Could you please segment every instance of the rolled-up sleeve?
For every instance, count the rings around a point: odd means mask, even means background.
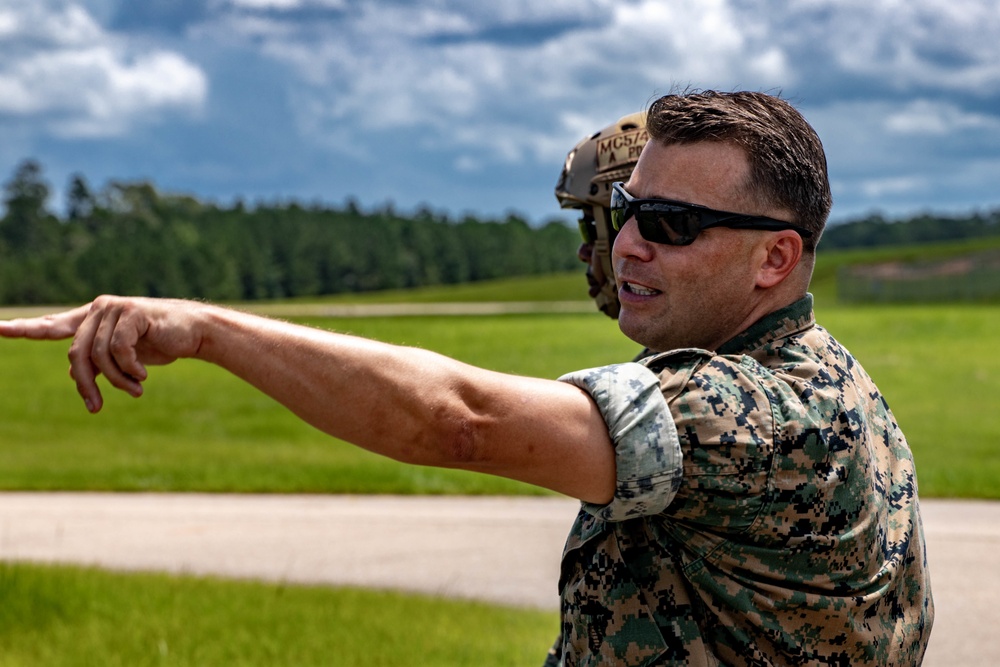
[[[606,505],[583,503],[583,509],[603,521],[620,521],[662,512],[674,498],[682,480],[682,454],[675,424],[660,388],[657,376],[642,364],[626,363],[578,371],[562,376],[559,380],[575,385],[588,392],[602,413],[615,448],[617,479],[615,497]]]

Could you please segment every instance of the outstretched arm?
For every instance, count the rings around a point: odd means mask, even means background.
[[[589,396],[580,389],[561,382],[507,375],[480,369],[428,351],[385,344],[361,338],[327,332],[190,301],[101,297],[91,304],[56,315],[0,323],[0,336],[39,339],[74,338],[70,351],[70,373],[89,410],[98,412],[104,403],[95,378],[102,373],[112,386],[139,397],[149,365],[169,363],[178,358],[196,358],[221,366],[281,402],[307,422],[333,436],[398,460],[416,464],[460,468],[499,475],[546,487],[589,502],[606,503],[612,498],[615,486],[614,452],[603,418]]]

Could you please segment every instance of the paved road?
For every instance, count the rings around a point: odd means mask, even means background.
[[[546,609],[556,609],[559,551],[578,504],[562,498],[477,498],[350,496],[267,496],[176,494],[54,494],[0,493],[0,559],[94,564],[115,569],[164,571],[310,583],[343,584],[406,590]],[[993,667],[1000,664],[1000,640],[996,631],[1000,590],[1000,503],[933,500],[922,503],[938,618],[925,663],[929,667]]]

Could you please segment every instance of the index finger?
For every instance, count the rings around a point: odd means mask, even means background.
[[[5,321],[0,321],[0,337],[13,338],[23,338],[37,340],[60,340],[74,336],[78,328],[85,318],[90,309],[90,303],[61,313],[52,314],[34,318],[22,318]]]

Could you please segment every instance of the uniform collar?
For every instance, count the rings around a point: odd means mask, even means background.
[[[739,354],[763,347],[773,341],[791,336],[814,326],[813,299],[811,293],[787,306],[765,316],[745,330],[719,347],[717,351],[720,354]]]

